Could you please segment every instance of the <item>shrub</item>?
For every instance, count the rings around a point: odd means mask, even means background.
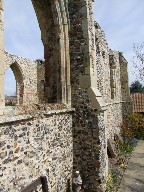
[[[124,155],[127,154],[131,154],[133,152],[134,148],[136,145],[136,143],[128,141],[122,142],[123,141],[119,141],[118,143],[117,141],[118,148],[120,152],[120,154]]]
[[[140,138],[144,137],[144,118],[142,114],[132,113],[132,114],[128,116],[128,117],[123,123],[121,126],[121,134],[124,138],[124,139],[128,138],[129,139],[133,138],[142,139]]]

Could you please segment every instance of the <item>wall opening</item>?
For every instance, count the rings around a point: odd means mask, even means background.
[[[110,79],[111,93],[111,99],[115,99],[116,95],[116,57],[115,59],[114,55],[109,55],[110,70]]]
[[[67,81],[71,78],[70,77],[67,73],[69,69],[69,65],[68,67],[69,62],[68,47],[69,47],[68,40],[68,28],[66,16],[66,11],[65,6],[62,1],[49,1],[41,0],[40,4],[39,1],[32,0],[33,5],[36,13],[41,31],[44,48],[45,70],[45,102],[50,103],[67,103],[68,99],[68,89],[67,85],[68,83],[70,87],[70,83]]]
[[[8,68],[6,72],[5,73],[5,88],[4,86],[5,90],[5,106],[15,106],[17,101],[16,94],[16,80],[12,70],[10,69],[12,68]]]
[[[41,60],[45,59],[44,64],[45,68],[44,91],[44,99],[46,103],[63,103],[67,104],[70,100],[70,65],[68,37],[68,25],[66,17],[66,12],[65,5],[60,1],[50,1],[42,0],[41,2],[33,0],[27,0],[23,1],[15,0],[5,0],[5,49],[11,54],[20,56],[34,60]],[[22,99],[17,98],[18,104],[22,104]],[[16,95],[20,96],[22,95],[18,94]],[[22,91],[20,89],[20,94]]]
[[[5,34],[4,43],[6,52],[10,53],[11,55],[15,55],[32,60],[43,60],[44,56],[44,47],[41,38],[41,33],[35,12],[31,0],[20,1],[18,0],[4,0],[4,32]],[[24,101],[25,96],[24,89],[23,80],[22,76],[21,71],[16,65],[17,64],[12,64],[10,67],[12,71],[9,75],[8,74],[9,78],[13,78],[13,73],[17,82],[13,81],[7,86],[5,87],[9,87],[9,91],[11,88],[15,86],[15,91],[14,91],[17,98],[16,105],[22,105],[27,101]],[[24,69],[23,67],[23,72],[25,73]],[[7,85],[7,80],[6,81],[5,79],[5,81]],[[6,74],[6,79],[7,79],[7,75]],[[10,94],[14,95],[14,93]],[[8,71],[10,70],[9,68]]]
[[[14,63],[9,67],[11,68],[8,68],[5,74],[5,105],[7,106],[11,106],[22,105],[23,103],[24,86],[23,82],[23,78],[22,73],[17,64],[18,63]]]

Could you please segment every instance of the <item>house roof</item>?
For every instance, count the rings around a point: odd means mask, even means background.
[[[142,113],[140,112],[144,112],[144,94],[140,93],[134,93],[136,94],[131,94],[131,96],[133,100],[133,102],[134,112],[138,113],[138,112]]]

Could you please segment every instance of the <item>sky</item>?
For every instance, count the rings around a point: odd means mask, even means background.
[[[104,31],[110,48],[114,50],[117,50],[124,53],[123,54],[128,61],[129,83],[130,84],[136,80],[135,74],[134,76],[131,71],[135,71],[135,70],[132,63],[134,55],[133,48],[134,43],[137,44],[141,44],[144,40],[144,1],[142,0],[96,0],[94,9],[95,11],[95,19],[100,25]]]
[[[110,48],[114,50],[122,51],[129,64],[128,66],[129,70],[129,81],[130,83],[134,81],[136,77],[132,73],[132,62],[134,54],[133,51],[133,43],[140,43],[144,42],[144,0],[95,0],[94,7],[94,15],[95,19],[100,25],[104,31]],[[32,6],[31,0],[5,0],[5,50],[12,54],[24,57],[32,60],[39,59],[43,59],[43,46],[41,40],[41,36],[38,23],[36,17],[34,10]],[[6,73],[5,78],[5,94],[10,95],[15,93],[15,80],[12,72],[9,68]]]

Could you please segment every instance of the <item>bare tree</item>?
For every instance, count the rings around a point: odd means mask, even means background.
[[[137,78],[144,82],[144,42],[140,44],[134,44],[133,47],[134,54],[135,54],[133,58],[133,62],[134,70],[135,68],[134,74],[136,74]]]

